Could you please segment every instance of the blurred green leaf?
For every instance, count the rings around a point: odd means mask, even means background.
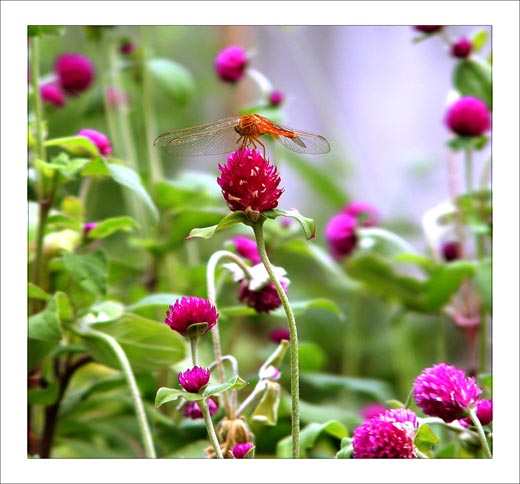
[[[133,304],[127,307],[127,311],[133,311],[137,309],[148,307],[160,307],[166,311],[169,305],[173,305],[177,299],[183,298],[183,295],[170,293],[159,293],[147,296]]]
[[[28,37],[38,37],[43,35],[62,36],[65,30],[63,26],[53,25],[28,25]]]
[[[479,60],[473,59],[465,59],[457,62],[453,75],[453,82],[457,90],[464,96],[470,96],[478,98],[485,102],[490,109],[492,108],[492,76],[491,67],[487,64]]]
[[[267,387],[260,401],[251,415],[251,419],[256,422],[266,425],[276,425],[278,418],[278,410],[280,399],[280,384],[277,382],[267,381]]]
[[[51,298],[51,296],[38,286],[30,282],[28,284],[28,298],[40,299],[42,300],[49,301]]]
[[[57,291],[54,296],[56,301],[58,316],[60,322],[71,322],[74,318],[74,311],[71,304],[69,297],[65,292]]]
[[[93,158],[99,156],[99,150],[95,144],[88,138],[83,136],[75,136],[71,137],[56,138],[45,141],[44,146],[49,147],[58,146],[75,156],[88,156]]]
[[[486,43],[488,39],[489,33],[487,30],[481,30],[476,32],[475,32],[470,38],[472,45],[472,52],[478,52],[483,48]]]
[[[313,373],[311,374],[301,374],[301,380],[318,390],[322,389],[332,391],[348,390],[368,395],[378,401],[384,401],[392,398],[393,392],[389,384],[384,382],[373,379],[342,376],[322,373]]]
[[[303,458],[307,457],[307,451],[313,448],[320,435],[327,434],[338,439],[342,439],[348,436],[348,432],[344,425],[337,421],[332,420],[321,424],[312,423],[303,429],[300,434],[300,457]],[[292,439],[290,435],[280,441],[277,446],[276,453],[277,458],[292,458]]]
[[[63,258],[65,268],[74,280],[78,282],[83,288],[97,296],[101,296],[106,293],[107,283],[107,274],[108,264],[106,255],[101,250],[84,254],[80,254],[64,253]]]
[[[81,171],[81,175],[86,176],[110,176],[110,171],[106,162],[104,159],[98,156],[85,165]]]
[[[436,264],[431,258],[419,254],[413,253],[398,253],[393,258],[396,262],[409,263],[414,264],[424,270],[425,272],[430,273],[434,268]]]
[[[304,231],[305,235],[308,240],[314,238],[316,230],[314,220],[303,216],[295,209],[288,210],[280,209],[276,209],[272,210],[263,212],[263,215],[269,218],[273,219],[279,216],[283,216],[292,218],[298,221],[302,227]]]
[[[158,211],[149,194],[141,183],[139,176],[135,171],[125,166],[124,166],[111,162],[107,166],[112,178],[118,183],[129,189],[138,196],[139,199],[145,204],[153,218],[153,223],[157,223],[159,216]],[[108,161],[114,161],[113,159]]]
[[[28,334],[29,338],[41,341],[56,342],[60,341],[62,336],[60,322],[58,315],[56,297],[53,297],[47,304],[44,310],[34,315],[29,317],[28,324]]]
[[[47,222],[47,227],[51,228],[55,231],[59,231],[65,229],[69,229],[73,230],[78,231],[82,230],[82,224],[77,220],[68,216],[60,214],[55,214],[48,217]]]
[[[300,370],[302,372],[317,372],[324,369],[327,362],[327,357],[325,352],[322,347],[315,343],[314,342],[300,341],[298,347]]]
[[[237,211],[227,215],[216,225],[208,227],[200,228],[196,228],[192,229],[186,239],[196,238],[200,238],[209,239],[218,231],[230,228],[240,223],[244,223],[249,226],[251,222],[245,213],[240,211]]]
[[[476,282],[480,297],[482,303],[484,307],[488,312],[492,312],[492,262],[491,258],[486,258],[478,262],[476,270]]]
[[[95,315],[95,322],[104,322],[113,321],[117,319],[123,315],[124,311],[124,305],[118,301],[112,301],[104,301],[94,305],[90,308],[92,313]]]
[[[340,451],[336,454],[336,458],[339,459],[350,459],[353,451],[352,440],[350,437],[346,437],[342,439]]]
[[[59,394],[59,386],[58,381],[54,380],[45,388],[37,388],[28,390],[28,403],[32,404],[51,405],[56,402]]]
[[[173,331],[164,323],[145,318],[128,312],[116,321],[96,323],[92,326],[97,330],[109,334],[121,345],[131,363],[133,369],[153,370],[158,369],[164,369],[181,361],[186,357],[186,343],[183,337]],[[119,369],[119,363],[108,346],[102,341],[89,337],[86,341],[88,350],[96,360],[111,367]]]
[[[428,453],[431,451],[433,446],[439,443],[439,439],[432,430],[427,424],[422,424],[419,428],[414,439],[414,443],[421,452]]]
[[[157,83],[171,98],[177,105],[186,105],[193,95],[195,88],[194,81],[190,72],[185,67],[178,63],[168,59],[162,58],[155,58],[148,61],[148,69]]]
[[[447,141],[447,145],[455,152],[464,151],[469,149],[473,149],[478,150],[483,149],[487,144],[489,140],[489,137],[485,135],[481,136],[457,136]]]
[[[116,217],[108,218],[98,223],[96,227],[89,231],[88,238],[95,239],[100,239],[105,238],[111,235],[116,232],[121,231],[129,232],[134,228],[139,227],[139,225],[133,218],[126,216],[122,216],[120,217]]]
[[[288,163],[298,174],[302,178],[312,191],[319,195],[321,199],[329,202],[331,206],[337,207],[346,205],[347,200],[345,189],[338,183],[340,181],[334,171],[328,170],[324,170],[322,165],[313,160],[308,160],[291,152],[286,152],[284,156]]]

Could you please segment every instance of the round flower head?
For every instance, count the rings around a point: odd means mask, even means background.
[[[184,372],[180,372],[178,376],[178,380],[180,384],[187,392],[194,393],[198,393],[201,388],[205,386],[209,382],[210,376],[210,370],[196,366],[192,367],[194,368],[189,369]]]
[[[254,446],[252,443],[239,443],[234,446],[232,450],[233,457],[237,459],[244,458],[246,455]]]
[[[47,84],[40,87],[40,96],[43,101],[47,103],[51,104],[57,108],[62,108],[65,104],[65,100],[64,93],[58,85],[54,84]]]
[[[271,105],[272,106],[276,106],[280,105],[283,101],[284,100],[284,96],[282,92],[280,91],[272,91],[269,95],[269,101]]]
[[[333,257],[339,259],[350,254],[355,249],[357,242],[356,230],[357,220],[351,215],[344,213],[340,213],[331,218],[328,223],[325,230],[325,236]]]
[[[491,119],[489,109],[483,101],[477,98],[471,97],[462,97],[452,104],[448,109],[445,119],[446,126],[457,135],[464,136],[480,136],[490,129]]]
[[[90,231],[98,226],[98,223],[96,222],[88,222],[83,225],[83,230],[85,234],[88,234]]]
[[[111,143],[107,136],[102,133],[92,129],[81,129],[77,134],[77,136],[82,136],[87,138],[94,143],[94,145],[98,148],[99,152],[102,156],[108,156],[112,151]]]
[[[202,412],[198,404],[198,402],[194,401],[189,401],[184,410],[184,414],[185,416],[194,420],[203,418]],[[211,417],[218,412],[218,405],[211,397],[208,401],[208,408]]]
[[[445,363],[440,363],[424,370],[416,379],[413,386],[413,395],[417,405],[427,415],[439,417],[447,423],[460,418],[467,416],[467,410],[475,405],[477,398],[483,391],[475,384],[474,378],[466,378],[465,372]]]
[[[239,288],[238,298],[240,302],[244,302],[248,306],[254,309],[259,313],[263,312],[267,313],[280,307],[282,303],[275,287],[274,284],[270,283],[258,290],[251,290],[249,280],[244,279]],[[286,293],[287,285],[288,285],[286,281],[279,281]]]
[[[173,306],[171,304],[166,314],[165,323],[173,330],[184,336],[188,336],[188,331],[191,325],[205,323],[208,324],[202,332],[204,334],[216,325],[218,317],[219,316],[214,305],[209,301],[205,299],[196,297],[183,297],[176,301]]]
[[[441,248],[441,252],[443,256],[446,261],[451,261],[456,260],[460,258],[460,246],[458,242],[452,241],[447,241],[442,244]]]
[[[371,205],[367,203],[356,201],[357,202],[352,202],[346,206],[343,212],[356,218],[361,226],[366,227],[372,227],[378,225],[380,221],[380,217],[378,211]]]
[[[354,430],[352,442],[354,458],[415,458],[416,449],[414,445],[415,432],[417,428],[417,417],[411,410],[403,409],[392,409],[366,420]]]
[[[80,54],[73,53],[61,55],[56,61],[54,69],[58,77],[61,88],[68,94],[72,95],[76,95],[90,87],[94,77],[94,68],[92,62],[86,57]]]
[[[492,422],[493,418],[493,411],[492,400],[482,399],[478,399],[475,406],[477,417],[482,425],[487,425]],[[472,426],[473,424],[472,420],[468,417],[459,420],[462,426],[467,427]]]
[[[129,41],[126,41],[121,44],[120,49],[121,54],[125,55],[129,55],[133,53],[136,49],[136,48],[135,44]]]
[[[279,199],[283,192],[278,186],[281,181],[275,166],[270,164],[257,150],[241,149],[229,155],[225,166],[218,165],[221,175],[217,180],[222,190],[223,195],[231,211],[261,212],[273,209],[277,207]]]
[[[254,265],[259,264],[261,261],[256,242],[246,237],[239,236],[232,239],[237,251],[242,257],[246,258],[251,261]]]
[[[283,340],[291,341],[290,340],[290,332],[288,328],[277,328],[273,330],[272,330],[269,335],[269,340],[274,343],[279,343]]]
[[[232,45],[219,52],[215,59],[215,69],[217,74],[220,79],[226,82],[234,83],[241,79],[244,75],[247,64],[247,57],[245,51],[240,47]]]
[[[373,404],[371,404],[366,406],[361,409],[361,414],[363,418],[367,419],[378,416],[382,414],[387,410],[385,406],[381,404],[377,403]]]
[[[468,57],[470,54],[472,49],[472,45],[471,41],[464,37],[463,37],[453,44],[451,48],[451,52],[454,57],[463,59]]]
[[[443,26],[427,25],[421,25],[417,26],[414,26],[415,30],[425,33],[433,33],[441,30]]]

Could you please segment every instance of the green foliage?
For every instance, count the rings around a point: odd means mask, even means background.
[[[147,67],[157,83],[164,92],[178,105],[186,105],[191,99],[194,93],[195,88],[194,81],[190,72],[182,65],[174,61],[163,58],[154,58],[149,61]]]
[[[492,104],[492,79],[491,68],[488,64],[476,59],[465,59],[458,62],[453,73],[453,82],[456,88],[462,95],[475,97],[484,101],[491,110]]]

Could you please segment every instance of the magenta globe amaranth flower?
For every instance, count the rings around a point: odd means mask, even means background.
[[[199,406],[198,402],[194,401],[190,401],[184,409],[184,414],[185,416],[194,420],[203,418],[203,414]],[[210,398],[207,402],[208,404],[208,409],[211,416],[215,415],[218,411],[218,406],[217,402]]]
[[[493,409],[492,400],[482,399],[478,399],[475,405],[476,415],[480,422],[483,426],[487,425],[492,422],[493,418]],[[462,426],[468,427],[473,425],[471,418],[467,417],[459,420]]]
[[[83,230],[84,234],[87,234],[92,230],[98,226],[98,223],[96,222],[88,222],[83,225]]]
[[[242,257],[246,258],[252,262],[255,265],[260,263],[261,261],[256,242],[253,240],[246,237],[239,236],[232,239],[233,242],[237,251]]]
[[[77,136],[82,136],[87,138],[94,143],[94,145],[98,148],[99,152],[102,156],[108,156],[112,151],[112,147],[110,141],[107,136],[100,132],[92,129],[81,129],[77,134]]]
[[[180,384],[187,392],[192,393],[198,393],[201,388],[208,384],[210,377],[210,370],[202,367],[194,366],[193,368],[189,369],[184,372],[180,372],[178,376],[178,380]]]
[[[275,286],[271,283],[257,290],[250,290],[250,283],[247,279],[243,279],[239,288],[238,298],[240,302],[244,302],[247,306],[252,308],[259,313],[267,313],[280,307],[282,303]],[[288,285],[286,281],[279,281],[285,293]]]
[[[219,52],[215,59],[215,69],[217,74],[220,79],[226,82],[234,83],[241,79],[244,75],[248,60],[244,49],[238,46],[232,45]]]
[[[480,99],[473,97],[462,97],[452,104],[448,109],[445,119],[445,123],[448,128],[456,134],[460,136],[480,136],[490,129],[491,122],[491,118],[489,110],[486,104]]]
[[[132,42],[130,41],[126,41],[121,44],[120,49],[121,54],[125,55],[129,55],[133,53],[136,49],[136,45]]]
[[[278,106],[283,102],[284,98],[284,94],[280,91],[274,90],[276,91],[272,91],[269,95],[269,99],[270,105],[274,107]]]
[[[357,224],[356,218],[346,213],[341,213],[332,217],[327,224],[325,231],[325,237],[330,249],[332,256],[336,259],[340,259],[350,254],[355,249],[357,242],[356,228]]]
[[[461,256],[461,248],[459,243],[455,241],[445,241],[441,246],[441,252],[443,256],[446,261],[453,261],[459,259]]]
[[[383,413],[366,420],[354,430],[352,439],[353,453],[353,458],[416,458],[416,449],[414,444],[415,434],[418,426],[416,415],[411,410],[405,409],[393,409],[387,410]]]
[[[61,108],[65,106],[65,98],[64,93],[58,85],[50,83],[52,84],[47,84],[40,87],[40,96],[43,101],[52,105],[57,108]]]
[[[209,301],[205,299],[196,297],[183,297],[176,301],[173,306],[171,304],[166,314],[165,323],[173,330],[184,336],[188,336],[189,332],[190,326],[206,323],[206,327],[201,329],[199,333],[204,334],[216,325],[219,316],[214,305]]]
[[[274,343],[279,343],[283,340],[291,341],[290,340],[290,332],[288,328],[276,328],[269,333],[269,340]]]
[[[366,202],[355,201],[348,204],[343,211],[345,213],[357,219],[359,225],[365,227],[372,227],[378,225],[380,222],[380,217],[379,213],[376,208]]]
[[[378,403],[374,403],[366,406],[361,409],[361,415],[362,415],[364,419],[368,419],[384,414],[387,409],[384,405]]]
[[[237,443],[233,448],[231,452],[232,452],[234,458],[239,459],[244,458],[249,451],[253,448],[254,448],[254,444],[250,443]],[[252,457],[252,455],[249,456]]]
[[[84,91],[90,87],[95,75],[94,67],[90,59],[83,55],[74,53],[64,54],[58,57],[55,63],[54,70],[58,77],[59,83],[61,87],[67,94],[76,95]]]
[[[427,415],[441,418],[447,423],[467,416],[469,409],[475,406],[478,396],[483,392],[475,383],[474,377],[467,378],[464,371],[443,363],[424,369],[416,379],[413,386],[413,395],[417,405]]]
[[[275,166],[270,164],[258,150],[241,149],[228,156],[226,165],[218,167],[222,175],[216,179],[222,190],[222,193],[231,211],[244,211],[248,213],[255,212],[259,213],[276,208],[284,189],[277,188],[281,180]]]
[[[416,25],[418,26],[414,26],[414,29],[420,32],[421,32],[429,34],[440,31],[443,27],[444,26],[432,25]]]
[[[462,37],[456,42],[451,46],[451,52],[454,57],[463,59],[468,57],[470,55],[473,46],[471,41],[464,37]]]

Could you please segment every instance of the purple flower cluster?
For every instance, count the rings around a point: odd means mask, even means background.
[[[245,50],[238,46],[232,45],[219,52],[215,59],[215,68],[217,75],[222,81],[230,83],[235,83],[241,79],[244,75],[248,60]]]
[[[112,151],[112,147],[110,141],[107,136],[100,132],[92,129],[81,129],[75,136],[81,136],[87,138],[98,148],[99,152],[102,156],[108,156]]]
[[[192,367],[194,368],[188,369],[184,372],[180,372],[178,376],[178,380],[181,385],[187,392],[194,393],[198,393],[201,388],[205,386],[209,382],[210,376],[210,370],[196,366]]]
[[[204,334],[216,325],[218,317],[219,316],[214,305],[209,301],[205,299],[196,297],[184,297],[175,302],[173,306],[169,305],[169,311],[166,312],[166,317],[164,322],[173,330],[184,336],[188,336],[188,331],[191,325],[202,323],[208,323],[202,334]]]
[[[366,420],[354,430],[352,442],[354,458],[416,458],[416,449],[414,443],[415,434],[418,427],[417,418],[413,411],[406,409],[391,409]]]
[[[467,378],[464,371],[445,363],[441,363],[425,369],[415,380],[413,387],[413,395],[417,405],[427,415],[438,417],[448,423],[467,416],[469,409],[475,407],[478,396],[483,392],[475,383],[474,377]]]
[[[184,414],[185,416],[194,420],[203,418],[203,415],[198,403],[199,402],[193,401],[189,401],[184,410]],[[217,402],[209,397],[208,401],[208,407],[210,415],[211,416],[215,415],[218,411],[219,407]]]
[[[276,309],[282,305],[279,295],[274,284],[270,283],[258,290],[251,290],[249,287],[249,281],[244,278],[239,288],[238,298],[240,302],[244,302],[248,306],[255,309],[256,312],[261,313],[267,313]],[[287,291],[287,283],[284,281],[279,281],[286,293]]]
[[[232,454],[235,459],[239,459],[244,458],[249,451],[254,447],[254,444],[250,443],[239,443],[234,446],[232,450]]]
[[[460,136],[468,137],[475,136],[481,136],[490,129],[491,123],[491,118],[489,110],[485,103],[478,98],[467,96],[459,99],[450,106],[446,114],[445,121],[446,125],[451,131]]]

